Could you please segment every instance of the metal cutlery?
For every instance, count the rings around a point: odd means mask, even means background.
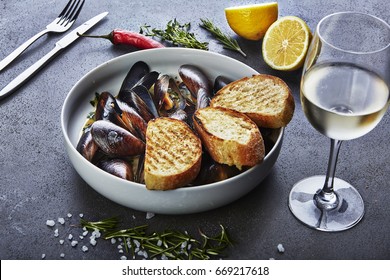
[[[0,72],[6,67],[22,53],[32,44],[38,39],[45,34],[50,32],[61,33],[67,31],[73,24],[77,18],[84,4],[84,0],[70,0],[65,7],[56,19],[46,26],[46,29],[38,33],[24,43],[16,49],[10,54],[0,62]]]
[[[78,33],[82,34],[88,30],[106,16],[109,12],[104,12],[94,17],[75,29],[70,33],[65,36],[60,40],[56,43],[54,48],[39,60],[23,72],[12,81],[5,87],[0,91],[0,100],[4,98],[14,92],[28,80],[44,66],[62,50],[79,38]]]

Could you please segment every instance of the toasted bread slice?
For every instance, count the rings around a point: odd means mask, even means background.
[[[201,141],[194,133],[187,124],[182,121],[172,118],[162,117],[149,121],[146,132],[146,147],[144,169],[144,178],[147,189],[156,190],[167,190],[182,187],[188,184],[196,178],[200,170],[202,151]]]
[[[211,156],[216,162],[236,167],[241,170],[243,166],[253,166],[262,161],[265,154],[264,142],[258,127],[251,119],[244,114],[230,109],[218,107],[207,107],[196,111],[193,117],[194,126],[204,145]]]
[[[210,106],[219,107],[230,108],[245,114],[253,120],[259,127],[274,128],[284,127],[291,121],[295,107],[294,99],[289,88],[284,81],[277,77],[269,75],[258,74],[251,77],[246,77],[231,83],[220,89],[212,100]]]

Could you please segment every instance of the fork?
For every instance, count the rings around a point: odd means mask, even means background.
[[[83,6],[85,0],[70,0],[57,18],[46,26],[46,29],[38,33],[24,43],[16,49],[10,54],[0,62],[0,72],[6,67],[15,59],[25,50],[38,39],[45,34],[50,32],[61,33],[67,31],[73,24],[77,18]]]

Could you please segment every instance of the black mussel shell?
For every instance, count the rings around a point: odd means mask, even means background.
[[[139,115],[135,108],[131,107],[126,103],[122,101],[118,100],[117,101],[117,102],[122,111],[122,115],[121,117],[123,122],[126,126],[127,129],[133,134],[142,140],[145,141],[145,139],[147,124],[145,120]]]
[[[197,99],[197,103],[196,108],[199,109],[204,108],[209,106],[210,102],[210,96],[203,87],[198,90]]]
[[[145,149],[145,143],[127,130],[120,127],[108,121],[100,120],[93,123],[91,127],[91,133],[94,141],[104,153],[112,157],[124,157],[138,155],[144,153]]]
[[[130,163],[124,160],[120,159],[105,159],[100,161],[95,165],[101,169],[113,175],[126,180],[133,181],[134,179],[134,175],[132,167]]]
[[[185,122],[188,122],[188,115],[184,110],[180,109],[177,110],[173,112],[174,113],[167,115],[171,118],[177,119]]]
[[[160,74],[159,72],[155,71],[151,71],[145,75],[134,85],[132,89],[136,88],[135,87],[140,85],[145,87],[148,90],[155,84]]]
[[[125,102],[128,106],[133,107],[142,118],[147,122],[151,121],[150,120],[155,118],[153,113],[151,111],[147,104],[132,90],[127,90],[123,92],[122,93],[120,99],[118,95],[118,100]]]
[[[146,63],[142,61],[137,61],[131,68],[123,81],[119,92],[121,92],[125,90],[129,90],[133,88],[144,76],[150,72],[150,68]]]
[[[205,89],[206,93],[211,96],[212,89],[211,84],[208,78],[204,72],[199,68],[193,65],[185,64],[187,65],[184,65],[180,66],[178,71],[181,78],[183,82],[194,96],[197,96],[198,90],[201,88]]]
[[[92,160],[98,149],[98,146],[93,139],[90,129],[86,129],[83,133],[79,140],[78,145],[77,143],[76,149],[81,155],[89,161],[93,161]]]
[[[126,125],[122,122],[121,117],[122,111],[117,103],[116,99],[108,92],[102,92],[99,97],[97,105],[95,111],[95,120],[106,120],[116,124],[126,129]]]
[[[213,96],[221,89],[225,86],[233,82],[233,80],[225,76],[221,75],[219,76],[217,76],[214,82],[213,91]]]
[[[131,90],[138,95],[146,105],[155,118],[159,117],[159,115],[157,109],[155,105],[152,97],[149,91],[145,86],[141,85],[138,85]]]

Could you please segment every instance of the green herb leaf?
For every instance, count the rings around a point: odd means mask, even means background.
[[[243,52],[238,43],[235,39],[225,34],[209,20],[207,19],[201,19],[202,23],[200,26],[208,31],[219,41],[223,44],[225,48],[241,53],[245,58],[246,56],[247,55]]]
[[[225,228],[220,224],[221,231],[218,235],[209,237],[199,229],[200,239],[191,236],[187,231],[167,230],[160,232],[147,233],[147,224],[126,229],[117,229],[119,221],[117,217],[97,221],[92,222],[81,219],[81,226],[86,227],[89,231],[98,230],[104,233],[104,239],[119,238],[123,240],[126,252],[131,254],[133,258],[136,258],[137,252],[140,250],[147,252],[148,258],[156,258],[156,257],[179,260],[184,259],[197,259],[206,260],[223,256],[223,251],[232,244],[229,239]]]
[[[181,24],[175,19],[168,22],[165,30],[155,28],[149,29],[152,27],[148,25],[141,26],[140,33],[148,36],[157,37],[163,40],[171,42],[173,45],[204,50],[208,50],[208,42],[201,42],[195,37],[194,33],[189,32],[190,27],[190,23]]]

